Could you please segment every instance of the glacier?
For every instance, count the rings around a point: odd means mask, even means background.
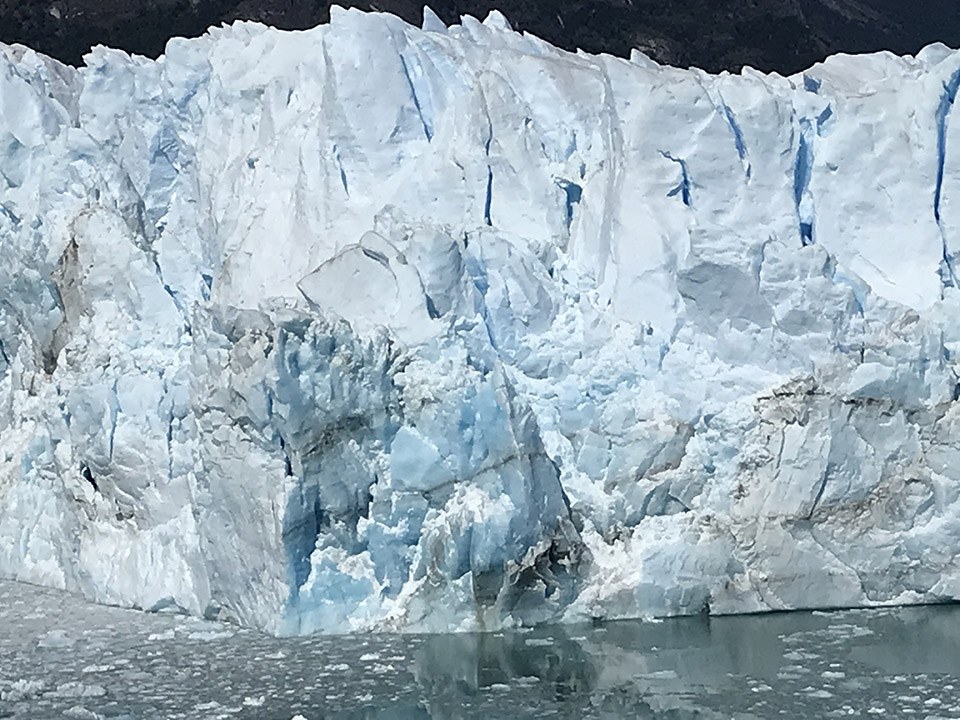
[[[568,53],[512,29],[500,13],[447,28],[427,9],[422,30],[389,15],[336,9],[328,26],[287,33],[249,22],[211,29],[204,38],[171,41],[158,61],[97,47],[76,70],[16,45],[0,51],[0,576],[77,592],[102,603],[190,613],[250,625],[276,634],[487,630],[546,622],[954,601],[960,598],[960,289],[960,122],[952,118],[960,83],[960,53],[935,44],[914,57],[838,55],[794,78],[752,71],[716,76],[658,65],[637,51],[629,59]]]

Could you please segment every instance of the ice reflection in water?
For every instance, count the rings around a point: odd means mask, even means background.
[[[487,718],[718,718],[877,717],[960,718],[960,608],[947,607],[723,618],[696,618],[654,623],[615,623],[600,627],[573,627],[479,636],[320,638],[274,639],[244,630],[176,617],[149,615],[89,605],[58,592],[0,582],[0,718],[267,718],[368,718],[381,720]]]

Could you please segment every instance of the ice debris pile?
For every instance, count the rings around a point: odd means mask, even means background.
[[[275,632],[486,629],[547,621],[939,601],[960,598],[960,410],[957,369],[960,352],[960,118],[952,118],[960,81],[960,54],[932,45],[915,58],[841,56],[790,79],[751,71],[720,76],[659,66],[644,57],[575,56],[513,31],[499,14],[447,28],[427,10],[422,31],[388,15],[338,11],[329,26],[292,34],[242,22],[191,41],[173,40],[157,62],[97,47],[78,71],[16,46],[0,52],[0,575],[81,592],[97,601],[231,619]]]

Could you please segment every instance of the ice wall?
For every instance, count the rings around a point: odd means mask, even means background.
[[[960,54],[934,45],[915,58],[838,56],[800,76],[720,75],[658,66],[646,58],[573,55],[511,30],[499,14],[448,28],[427,11],[423,31],[390,16],[340,10],[328,26],[291,34],[244,22],[190,41],[174,40],[157,62],[98,47],[78,72],[15,46],[0,51],[0,575],[81,592],[99,601],[232,619],[277,633],[482,629],[547,621],[953,600],[960,597],[960,448],[958,444],[960,122],[951,122],[960,80]]]

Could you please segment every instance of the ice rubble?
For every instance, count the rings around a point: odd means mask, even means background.
[[[647,59],[568,54],[510,28],[500,14],[446,28],[429,12],[422,31],[388,15],[336,11],[329,26],[291,34],[244,22],[170,45],[157,62],[98,47],[78,72],[17,46],[0,52],[0,575],[78,591],[97,601],[227,618],[275,632],[484,629],[554,620],[940,601],[960,597],[960,476],[956,259],[960,210],[960,124],[950,121],[960,82],[960,54],[932,45],[915,58],[839,56],[792,79],[747,70],[737,76],[661,67]]]

